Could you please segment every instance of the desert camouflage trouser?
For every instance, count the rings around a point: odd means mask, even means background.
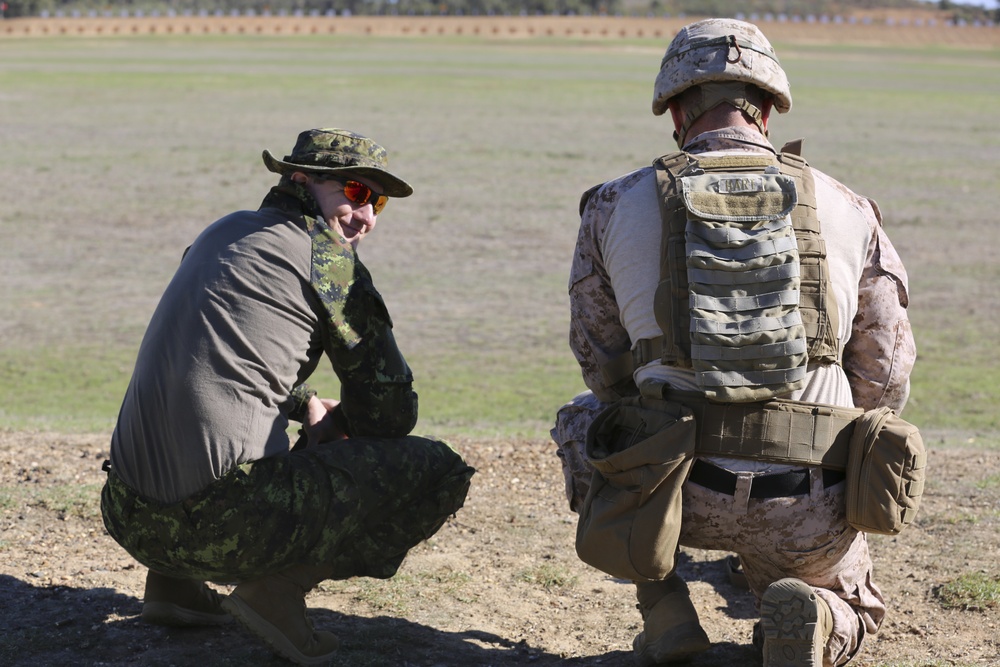
[[[846,522],[844,482],[824,488],[822,471],[813,467],[809,494],[775,498],[749,498],[750,485],[741,479],[734,495],[717,492],[687,481],[683,487],[681,545],[701,549],[735,551],[739,556],[748,584],[758,601],[771,583],[786,577],[794,577],[810,585],[829,606],[833,617],[833,632],[825,647],[823,667],[843,666],[857,655],[866,636],[877,631],[884,617],[886,609],[882,593],[872,580],[873,567],[865,534],[854,529]]]
[[[165,504],[146,500],[125,485],[111,470],[102,494],[102,512],[108,533],[134,558],[151,569],[176,576],[228,583],[250,580],[300,564],[331,566],[334,580],[358,576],[385,578],[393,576],[407,553],[415,545],[434,534],[463,504],[474,472],[447,443],[414,436],[399,439],[353,438],[241,465],[199,493],[177,503]]]
[[[565,491],[570,509],[575,512],[579,512],[590,488],[594,470],[586,453],[586,435],[590,425],[607,406],[589,391],[576,396],[573,400],[561,407],[557,414],[555,426],[551,429],[550,434],[557,446],[557,455],[561,460],[564,477]]]
[[[844,482],[825,488],[819,469],[812,469],[809,495],[767,499],[748,498],[750,486],[743,474],[734,495],[716,492],[688,481],[683,486],[680,545],[694,548],[737,552],[751,589],[758,601],[768,585],[787,576],[804,580],[829,604],[833,615],[834,629],[825,651],[824,666],[843,665],[856,656],[866,635],[878,631],[886,610],[882,594],[872,580],[872,564],[865,535],[847,524]],[[587,391],[560,408],[551,433],[563,465],[567,497],[571,509],[579,512],[595,471],[586,454],[586,434],[591,423],[607,405]]]

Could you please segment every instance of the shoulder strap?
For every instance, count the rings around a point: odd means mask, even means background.
[[[700,161],[693,155],[681,151],[662,156],[654,163],[661,220],[660,281],[655,292],[653,308],[656,321],[663,334],[646,342],[638,341],[634,347],[640,356],[635,360],[639,366],[659,358],[668,363],[682,362],[690,358],[690,339],[685,335],[690,325],[690,310],[678,301],[687,300],[687,272],[685,252],[685,234],[686,214],[679,184],[682,177],[700,165]]]
[[[839,316],[834,294],[830,285],[830,276],[825,243],[821,233],[817,207],[815,180],[807,161],[798,154],[783,152],[778,155],[782,173],[795,178],[798,192],[798,205],[792,214],[800,258],[800,307],[809,345],[808,354],[812,363],[837,363],[839,359]],[[796,150],[801,150],[801,139],[791,143]]]
[[[795,154],[793,155],[802,156],[802,148],[804,140],[800,138],[788,142],[781,148],[780,153]]]

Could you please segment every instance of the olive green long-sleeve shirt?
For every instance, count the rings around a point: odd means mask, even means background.
[[[240,464],[287,452],[289,419],[300,419],[301,397],[293,391],[311,376],[325,352],[340,381],[343,421],[352,436],[399,437],[410,433],[417,420],[417,396],[412,390],[412,374],[395,342],[391,319],[369,273],[353,249],[320,217],[315,201],[299,186],[274,187],[257,211],[238,211],[210,225],[192,244],[163,295],[146,331],[112,439],[111,462],[120,478],[143,496],[165,502],[177,501],[195,493]]]

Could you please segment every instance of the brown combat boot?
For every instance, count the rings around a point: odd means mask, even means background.
[[[233,619],[220,607],[223,597],[200,581],[173,577],[149,570],[146,579],[141,617],[144,622],[165,626],[182,627],[214,626],[229,623]]]
[[[636,582],[638,606],[644,620],[643,631],[633,640],[634,660],[641,667],[647,667],[662,663],[686,660],[710,648],[709,638],[700,625],[696,611],[691,601],[686,583],[675,575],[665,580],[656,582]]]
[[[763,638],[763,658],[765,667],[822,667],[826,644],[833,630],[832,612],[826,602],[805,582],[792,578],[786,578],[771,584],[764,593],[761,600],[761,634]]]
[[[314,586],[328,577],[331,571],[327,567],[300,565],[276,574],[239,584],[222,603],[223,608],[239,621],[251,632],[267,643],[277,654],[299,665],[322,665],[328,663],[339,646],[339,639],[330,632],[315,631],[306,614],[305,596]]]

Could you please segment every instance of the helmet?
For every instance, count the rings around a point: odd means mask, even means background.
[[[691,87],[714,82],[739,82],[752,84],[774,95],[774,107],[780,114],[789,111],[792,103],[788,80],[768,40],[755,25],[734,19],[715,18],[699,21],[682,28],[668,47],[655,82],[652,108],[654,115],[661,115],[666,111],[668,100]]]

